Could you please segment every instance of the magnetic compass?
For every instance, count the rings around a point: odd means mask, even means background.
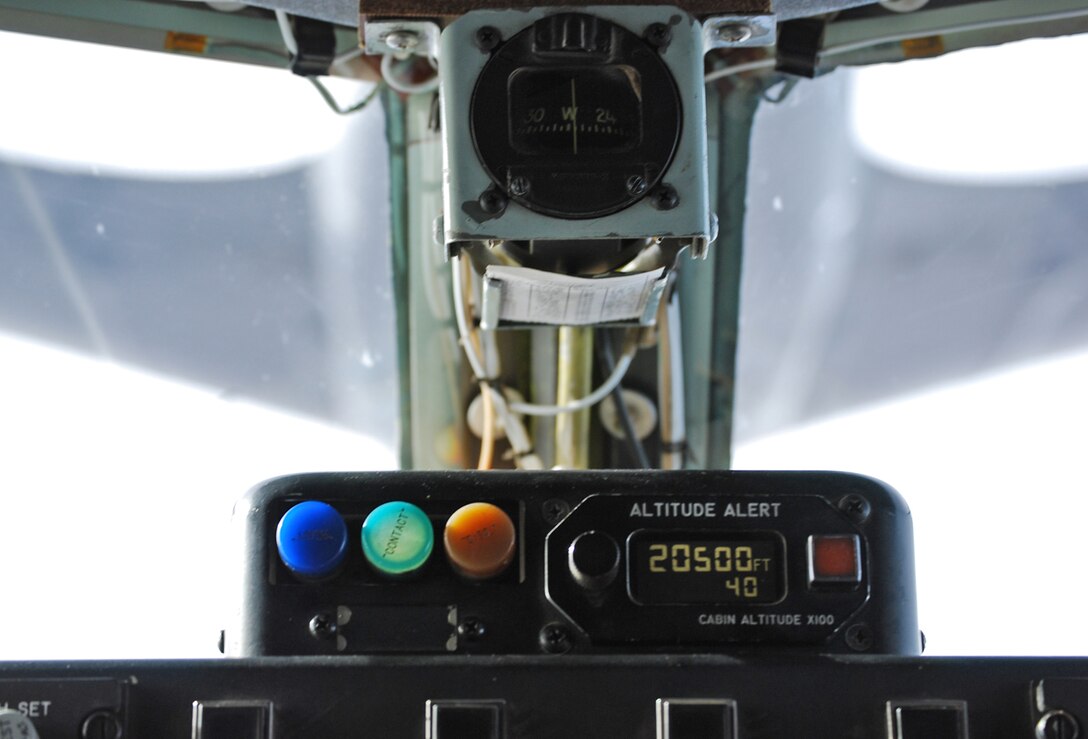
[[[660,180],[675,154],[681,131],[681,106],[676,84],[661,57],[661,34],[654,34],[655,44],[610,21],[580,13],[564,13],[545,17],[496,47],[479,75],[471,100],[470,125],[476,151],[493,183],[511,199],[538,213],[569,219],[591,218],[615,213],[641,200]]]

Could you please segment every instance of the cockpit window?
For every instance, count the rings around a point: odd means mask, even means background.
[[[224,549],[231,506],[248,487],[269,476],[306,470],[395,468],[396,382],[395,324],[390,265],[387,147],[380,104],[343,119],[332,113],[310,85],[286,72],[2,33],[0,65],[25,71],[0,78],[4,112],[0,135],[0,416],[5,534],[0,539],[0,560],[21,571],[18,596],[34,607],[37,639],[19,635],[26,610],[8,608],[0,622],[0,652],[7,658],[212,656],[235,556]],[[336,91],[348,98],[367,94],[369,84]],[[79,624],[71,621],[71,604],[79,604]]]
[[[1088,400],[1083,380],[1088,370],[1088,208],[1088,157],[1084,141],[1088,112],[1071,101],[1077,58],[1084,59],[1088,40],[1076,36],[961,52],[937,59],[840,72],[797,85],[781,104],[762,104],[754,130],[739,349],[736,467],[849,469],[888,480],[909,500],[914,516],[921,621],[933,654],[1084,654],[1088,646],[1075,619],[1081,603],[1071,587],[1084,560],[1079,527],[1084,514],[1080,462]],[[1042,616],[1029,595],[1044,592],[1055,595]]]
[[[395,468],[399,392],[390,239],[389,154],[381,105],[338,118],[306,83],[290,73],[1,34],[0,64],[23,70],[25,57],[44,60],[35,69],[0,78],[0,359],[0,436],[5,496],[0,561],[20,563],[17,595],[34,608],[35,639],[26,639],[26,609],[0,608],[0,651],[7,659],[212,656],[234,581],[227,518],[234,500],[260,479],[286,472]],[[1086,109],[1075,105],[1086,41],[1078,38],[1023,43],[888,67],[842,71],[769,92],[757,115],[749,176],[735,422],[736,468],[840,469],[880,476],[902,492],[914,514],[920,614],[932,654],[1088,653],[1075,581],[1083,561],[1081,456],[1088,410],[1088,298]],[[367,96],[366,84],[337,90],[348,99]]]

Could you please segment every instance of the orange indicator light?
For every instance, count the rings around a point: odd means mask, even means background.
[[[473,579],[487,579],[501,574],[513,559],[515,553],[516,533],[515,527],[509,516],[501,508],[489,503],[478,502],[466,505],[454,512],[447,522],[443,536],[445,549],[451,564],[461,575]]]

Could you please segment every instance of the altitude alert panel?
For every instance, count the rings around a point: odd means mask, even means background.
[[[678,238],[694,241],[697,251],[706,245],[711,231],[706,168],[706,115],[702,72],[703,44],[699,22],[681,10],[667,6],[614,7],[520,11],[480,11],[464,15],[443,31],[440,55],[445,171],[445,239],[447,244],[491,240],[580,240],[640,238]]]

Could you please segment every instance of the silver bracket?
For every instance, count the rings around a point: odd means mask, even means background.
[[[380,21],[366,21],[364,31],[364,42],[366,54],[376,56],[392,55],[401,59],[416,55],[437,59],[439,46],[440,30],[437,24],[429,21],[397,20],[382,20]]]
[[[776,15],[731,15],[711,17],[703,21],[703,33],[704,47],[706,51],[721,48],[761,47],[775,45],[777,40]]]

